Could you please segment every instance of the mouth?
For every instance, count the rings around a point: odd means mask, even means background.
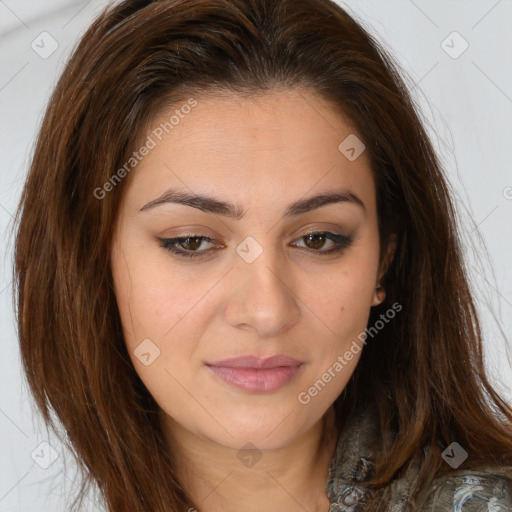
[[[291,381],[300,371],[304,363],[292,357],[281,355],[275,355],[264,359],[254,356],[244,356],[206,364],[210,371],[225,382],[230,385],[248,392],[257,393],[273,392],[281,388]]]

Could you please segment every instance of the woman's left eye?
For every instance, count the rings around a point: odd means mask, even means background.
[[[183,237],[167,238],[159,238],[160,246],[174,254],[182,257],[195,258],[202,257],[207,253],[213,249],[199,250],[203,242],[214,244],[215,240],[211,239],[210,237],[197,235],[188,235]],[[307,249],[320,255],[330,254],[336,252],[340,252],[353,244],[353,237],[349,237],[342,235],[329,232],[313,232],[302,236],[298,240],[306,240],[306,243],[311,243],[311,246],[306,246]],[[319,251],[327,240],[334,242],[334,247],[328,250]]]

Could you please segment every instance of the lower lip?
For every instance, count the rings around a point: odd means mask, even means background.
[[[209,369],[225,381],[230,384],[246,391],[260,393],[276,391],[292,380],[295,375],[300,371],[302,364],[295,366],[287,366],[264,369],[244,368],[232,368],[207,365]]]

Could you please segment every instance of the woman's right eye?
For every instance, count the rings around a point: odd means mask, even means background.
[[[190,235],[190,236],[170,238],[167,239],[159,238],[161,246],[172,253],[180,256],[193,258],[196,257],[202,257],[205,253],[210,251],[210,249],[198,251],[197,249],[201,246],[202,242],[205,241],[211,243],[215,241],[206,236]],[[178,246],[185,247],[181,250]]]

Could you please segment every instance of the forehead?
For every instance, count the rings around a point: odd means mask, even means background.
[[[142,159],[132,177],[127,198],[136,201],[135,194],[149,200],[171,186],[178,186],[188,192],[203,193],[214,192],[227,198],[235,195],[248,204],[256,198],[273,196],[277,201],[283,195],[300,197],[313,190],[317,191],[340,186],[352,189],[367,203],[373,204],[375,197],[373,178],[366,150],[352,162],[340,149],[340,144],[357,136],[345,117],[329,103],[313,93],[303,90],[285,90],[247,98],[235,95],[223,95],[194,98],[196,106],[184,108],[192,103],[187,99],[161,111],[152,121],[140,141],[141,145],[150,137],[155,143],[154,148]]]

